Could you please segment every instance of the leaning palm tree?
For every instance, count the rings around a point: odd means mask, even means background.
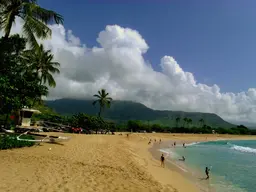
[[[44,84],[49,83],[47,84],[51,87],[55,87],[56,85],[56,83],[53,77],[53,74],[58,73],[60,73],[59,69],[57,68],[61,65],[57,62],[54,62],[53,59],[54,57],[50,50],[44,50],[44,48],[42,44],[40,44],[40,46],[31,50],[29,50],[25,51],[23,55],[23,59],[29,63],[30,63],[30,69],[37,74],[40,79],[40,84]]]
[[[100,89],[102,90],[98,91],[98,94],[96,94],[93,96],[97,98],[98,99],[94,101],[93,104],[93,105],[97,105],[95,104],[98,103],[100,107],[100,109],[98,115],[101,119],[101,114],[105,107],[106,105],[109,108],[111,104],[112,98],[107,96],[109,96],[109,92],[108,94],[105,89]]]
[[[44,39],[51,36],[51,29],[46,24],[54,22],[58,24],[63,23],[63,17],[59,14],[51,10],[44,9],[37,4],[37,0],[0,0],[0,28],[4,33],[6,38],[9,37],[11,30],[12,26],[15,22],[16,17],[20,18],[24,21],[23,28],[23,32],[27,39],[29,44],[33,48],[37,46],[36,37]]]

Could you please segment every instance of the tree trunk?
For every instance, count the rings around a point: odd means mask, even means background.
[[[9,114],[6,114],[6,115],[4,123],[4,128],[7,129],[7,125]]]
[[[100,110],[98,114],[99,117],[101,118],[102,107],[100,105]]]
[[[8,39],[10,32],[10,31],[6,33],[5,32],[4,38],[7,39]]]
[[[32,105],[32,107],[34,107],[36,100],[36,98],[34,98]],[[42,76],[40,80],[40,85],[42,85]],[[36,73],[38,74],[39,69],[37,69]]]

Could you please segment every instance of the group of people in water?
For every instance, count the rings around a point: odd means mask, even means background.
[[[165,157],[163,153],[160,158],[161,166],[161,167],[165,167]],[[205,172],[206,176],[205,180],[208,180],[209,178],[209,174],[210,170],[207,166],[205,169]],[[180,161],[184,161],[185,163],[185,159],[186,160],[184,156],[183,155],[181,159],[178,160]],[[171,145],[174,147],[176,147],[176,142],[175,142]],[[185,148],[186,148],[185,144],[184,142],[182,146]]]

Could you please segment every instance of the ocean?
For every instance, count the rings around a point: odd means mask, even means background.
[[[170,158],[176,162],[178,166],[185,172],[190,172],[192,177],[197,180],[198,183],[202,182],[203,183],[207,182],[203,178],[205,177],[204,172],[206,166],[210,168],[210,179],[208,185],[214,188],[216,192],[256,192],[256,141],[251,140],[237,141],[227,141],[216,141],[196,143],[189,144],[186,148],[179,146],[175,148],[167,148],[159,150],[168,154],[167,159]],[[183,155],[187,160],[184,162],[178,161]]]

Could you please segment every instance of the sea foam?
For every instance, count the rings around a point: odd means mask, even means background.
[[[254,148],[246,147],[237,145],[233,145],[231,148],[231,149],[242,152],[251,153],[255,153],[256,155],[256,149]]]

